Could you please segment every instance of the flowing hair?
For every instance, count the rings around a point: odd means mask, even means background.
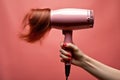
[[[27,33],[22,33],[21,31],[20,35],[20,38],[26,41],[31,43],[35,42],[39,40],[41,40],[42,36],[43,38],[46,33],[47,32],[51,29],[50,22],[50,9],[49,8],[45,8],[43,9],[31,9],[30,12],[27,13],[24,18],[22,23],[23,27],[23,30],[25,30],[28,25],[29,29]]]

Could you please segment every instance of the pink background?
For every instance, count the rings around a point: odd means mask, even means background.
[[[49,35],[44,38],[42,45],[38,42],[34,44],[30,44],[23,41],[18,38],[18,32],[20,31],[21,23],[22,20],[26,12],[30,10],[32,8],[44,8],[48,7],[52,9],[67,8],[76,8],[93,9],[94,11],[95,17],[95,21],[94,28],[90,29],[86,29],[82,30],[74,31],[74,43],[84,52],[88,55],[106,64],[115,68],[120,69],[120,16],[120,0],[0,0],[0,80],[65,80],[64,71],[64,65],[60,62],[59,51],[60,48],[59,45],[63,40],[63,36],[60,30],[52,29],[49,34]],[[81,68],[74,66],[72,66],[71,72],[69,80],[96,80],[96,78],[95,78]]]

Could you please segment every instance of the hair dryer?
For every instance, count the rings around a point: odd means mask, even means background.
[[[70,43],[74,42],[72,40],[72,30],[74,30],[86,28],[92,28],[93,26],[94,21],[93,16],[93,12],[92,10],[78,9],[58,9],[60,10],[55,10],[51,11],[51,19],[50,17],[51,21],[51,24],[56,26],[52,26],[55,28],[64,30],[63,31],[63,33],[65,37],[64,39],[64,43]],[[65,62],[65,68],[66,80],[67,80],[70,72],[70,62]],[[68,51],[70,51],[69,49]]]
[[[29,32],[27,34],[23,34],[21,33],[20,37],[25,40],[32,43],[33,42],[34,42],[41,39],[45,34],[47,32],[52,28],[61,29],[65,37],[64,39],[64,43],[70,43],[74,42],[72,40],[72,30],[76,30],[80,29],[91,28],[93,27],[94,21],[93,11],[91,10],[84,9],[68,8],[61,9],[55,10],[51,10],[48,8],[44,8],[46,9],[30,9],[32,10],[28,13],[26,15],[23,21],[23,24],[24,28],[22,29],[25,29],[28,24],[29,28]],[[65,62],[65,68],[66,80],[67,80],[70,72],[70,62]],[[69,49],[68,51],[70,51]]]

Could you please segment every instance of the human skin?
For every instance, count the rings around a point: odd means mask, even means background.
[[[61,57],[61,61],[63,62],[67,61],[71,61],[71,65],[72,64],[74,65],[82,68],[97,78],[97,79],[102,80],[120,80],[120,75],[119,77],[120,73],[120,70],[113,68],[98,61],[88,56],[84,53],[75,45],[71,43],[69,43],[63,44],[62,42],[60,52],[61,52],[60,57]],[[63,48],[70,48],[68,49],[72,50],[72,56],[69,51],[67,51]]]

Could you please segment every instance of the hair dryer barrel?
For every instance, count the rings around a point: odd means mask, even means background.
[[[82,9],[66,8],[68,9],[61,9],[55,10],[51,10],[51,16],[50,14],[51,24],[53,28],[55,28],[65,30],[74,30],[86,28],[92,28],[94,23],[93,11],[92,10]]]

